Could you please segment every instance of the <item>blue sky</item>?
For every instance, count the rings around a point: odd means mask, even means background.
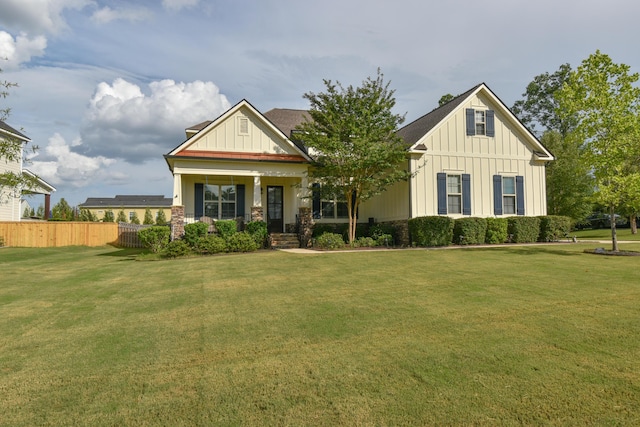
[[[483,81],[510,107],[519,98],[535,75],[556,71],[563,62],[575,67],[597,49],[636,72],[640,71],[639,27],[640,2],[632,0],[586,1],[453,0],[449,1],[303,0],[111,0],[4,0],[0,1],[0,79],[19,83],[7,99],[0,99],[0,108],[11,107],[12,113],[7,122],[30,137],[39,150],[28,167],[56,187],[53,204],[63,197],[73,206],[90,197],[112,197],[118,194],[172,194],[172,176],[162,156],[184,140],[184,128],[216,117],[244,97],[263,113],[272,108],[308,108],[303,93],[323,91],[323,78],[356,85],[380,68],[396,93],[397,113],[405,113],[408,122],[434,109],[441,95],[461,93]]]

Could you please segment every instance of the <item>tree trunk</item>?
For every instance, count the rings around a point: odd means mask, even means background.
[[[637,213],[635,213],[631,215],[629,219],[631,232],[633,235],[637,234],[637,224],[636,220],[637,216]]]
[[[610,206],[610,220],[611,224],[612,246],[612,251],[617,252],[619,251],[617,238],[616,225],[615,215],[614,210],[616,209],[612,206],[611,208]]]

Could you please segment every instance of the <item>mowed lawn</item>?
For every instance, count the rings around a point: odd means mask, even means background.
[[[136,261],[135,252],[112,248],[0,249],[0,426],[57,425],[242,425],[349,425],[640,425],[640,257],[607,257],[582,253],[594,244],[561,244],[483,249],[368,251],[303,255],[275,251],[161,261]],[[640,250],[640,242],[623,245],[623,249]]]

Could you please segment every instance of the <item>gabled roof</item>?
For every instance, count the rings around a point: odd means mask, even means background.
[[[541,143],[538,139],[483,82],[465,92],[442,106],[419,118],[398,130],[398,134],[403,138],[411,150],[422,150],[422,141],[437,127],[453,114],[471,97],[481,92],[489,97],[500,109],[502,114],[521,131],[531,146],[534,154],[540,160],[554,160],[553,156]]]
[[[20,139],[26,142],[31,141],[28,137],[23,134],[2,121],[0,121],[0,132],[1,132]]]
[[[171,207],[173,200],[170,198],[166,198],[162,195],[117,195],[113,198],[89,198],[83,203],[78,205],[81,207],[88,208],[105,208],[112,207],[116,208],[121,207],[151,207],[155,208],[166,207]]]
[[[22,169],[22,173],[35,180],[37,184],[37,188],[30,188],[24,191],[28,193],[43,194],[49,194],[56,191],[55,187],[45,181],[41,178],[35,175],[34,173],[27,169]]]

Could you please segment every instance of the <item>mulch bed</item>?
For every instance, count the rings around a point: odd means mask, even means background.
[[[603,248],[596,248],[594,249],[588,249],[584,250],[584,253],[587,253],[599,255],[616,256],[640,256],[640,252],[636,251],[619,251],[607,250]]]

